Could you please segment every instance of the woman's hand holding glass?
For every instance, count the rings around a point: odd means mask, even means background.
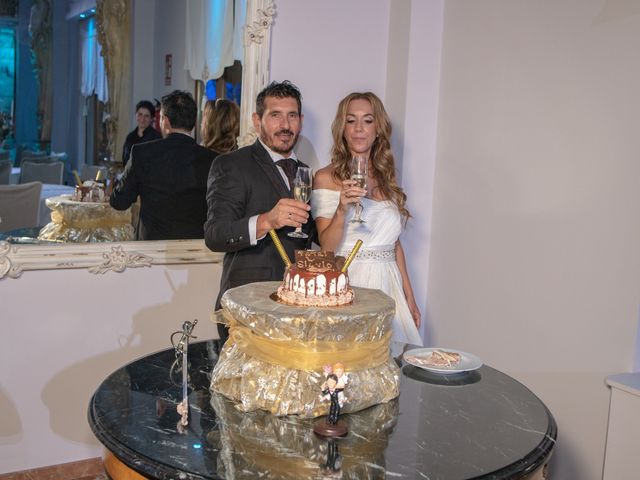
[[[302,202],[307,203],[310,199],[312,187],[312,176],[311,169],[307,167],[298,167],[294,181],[293,190],[295,199]],[[308,238],[308,235],[303,232],[301,227],[297,227],[295,231],[288,233],[288,236],[298,238]]]

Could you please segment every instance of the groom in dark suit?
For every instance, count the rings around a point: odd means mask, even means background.
[[[206,196],[208,172],[217,152],[198,145],[190,134],[195,125],[197,114],[196,103],[189,92],[175,91],[162,98],[160,126],[164,138],[134,145],[131,151],[131,159],[126,165],[123,176],[117,184],[110,197],[110,205],[117,210],[127,210],[140,195],[141,203],[139,224],[137,230],[137,239],[144,240],[196,239],[204,236],[203,225],[207,216]]]
[[[309,240],[290,237],[286,234],[301,226],[308,234],[314,225],[309,215],[310,205],[293,199],[292,184],[297,166],[306,166],[297,160],[293,151],[302,126],[301,95],[297,87],[288,81],[279,83],[273,81],[258,94],[252,119],[258,138],[255,143],[228,154],[217,157],[213,163],[209,174],[207,198],[208,215],[204,230],[206,244],[212,251],[225,252],[219,295],[216,304],[216,309],[220,307],[220,298],[227,289],[254,282],[282,280],[285,266],[268,232],[275,230],[290,259],[294,259],[294,249],[305,249]],[[227,328],[218,324],[218,329],[223,341],[227,338]]]

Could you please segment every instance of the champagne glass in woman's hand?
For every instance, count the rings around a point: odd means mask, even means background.
[[[368,176],[367,168],[368,166],[368,158],[365,156],[354,156],[351,161],[351,180],[356,181],[356,186],[364,189],[368,188],[366,184]],[[355,206],[355,215],[350,221],[350,223],[367,223],[361,217],[363,207],[360,200]]]
[[[312,187],[312,180],[311,169],[307,167],[298,167],[294,181],[293,190],[295,199],[307,203],[310,199]],[[298,238],[308,238],[308,235],[303,232],[301,227],[297,227],[295,231],[288,233],[288,236]]]

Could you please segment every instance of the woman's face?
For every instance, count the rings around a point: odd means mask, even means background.
[[[371,149],[376,137],[376,129],[373,108],[369,101],[365,99],[355,99],[350,102],[347,108],[345,128],[344,129],[344,137],[350,150],[353,155],[362,155],[369,156]]]
[[[151,123],[152,119],[151,114],[149,110],[145,108],[139,108],[136,113],[136,121],[139,128],[143,130],[147,128]]]

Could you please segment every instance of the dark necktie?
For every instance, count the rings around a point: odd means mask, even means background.
[[[294,186],[294,182],[298,166],[297,161],[291,158],[285,158],[277,161],[276,160],[276,164],[282,168],[289,181],[289,188],[292,192]]]

